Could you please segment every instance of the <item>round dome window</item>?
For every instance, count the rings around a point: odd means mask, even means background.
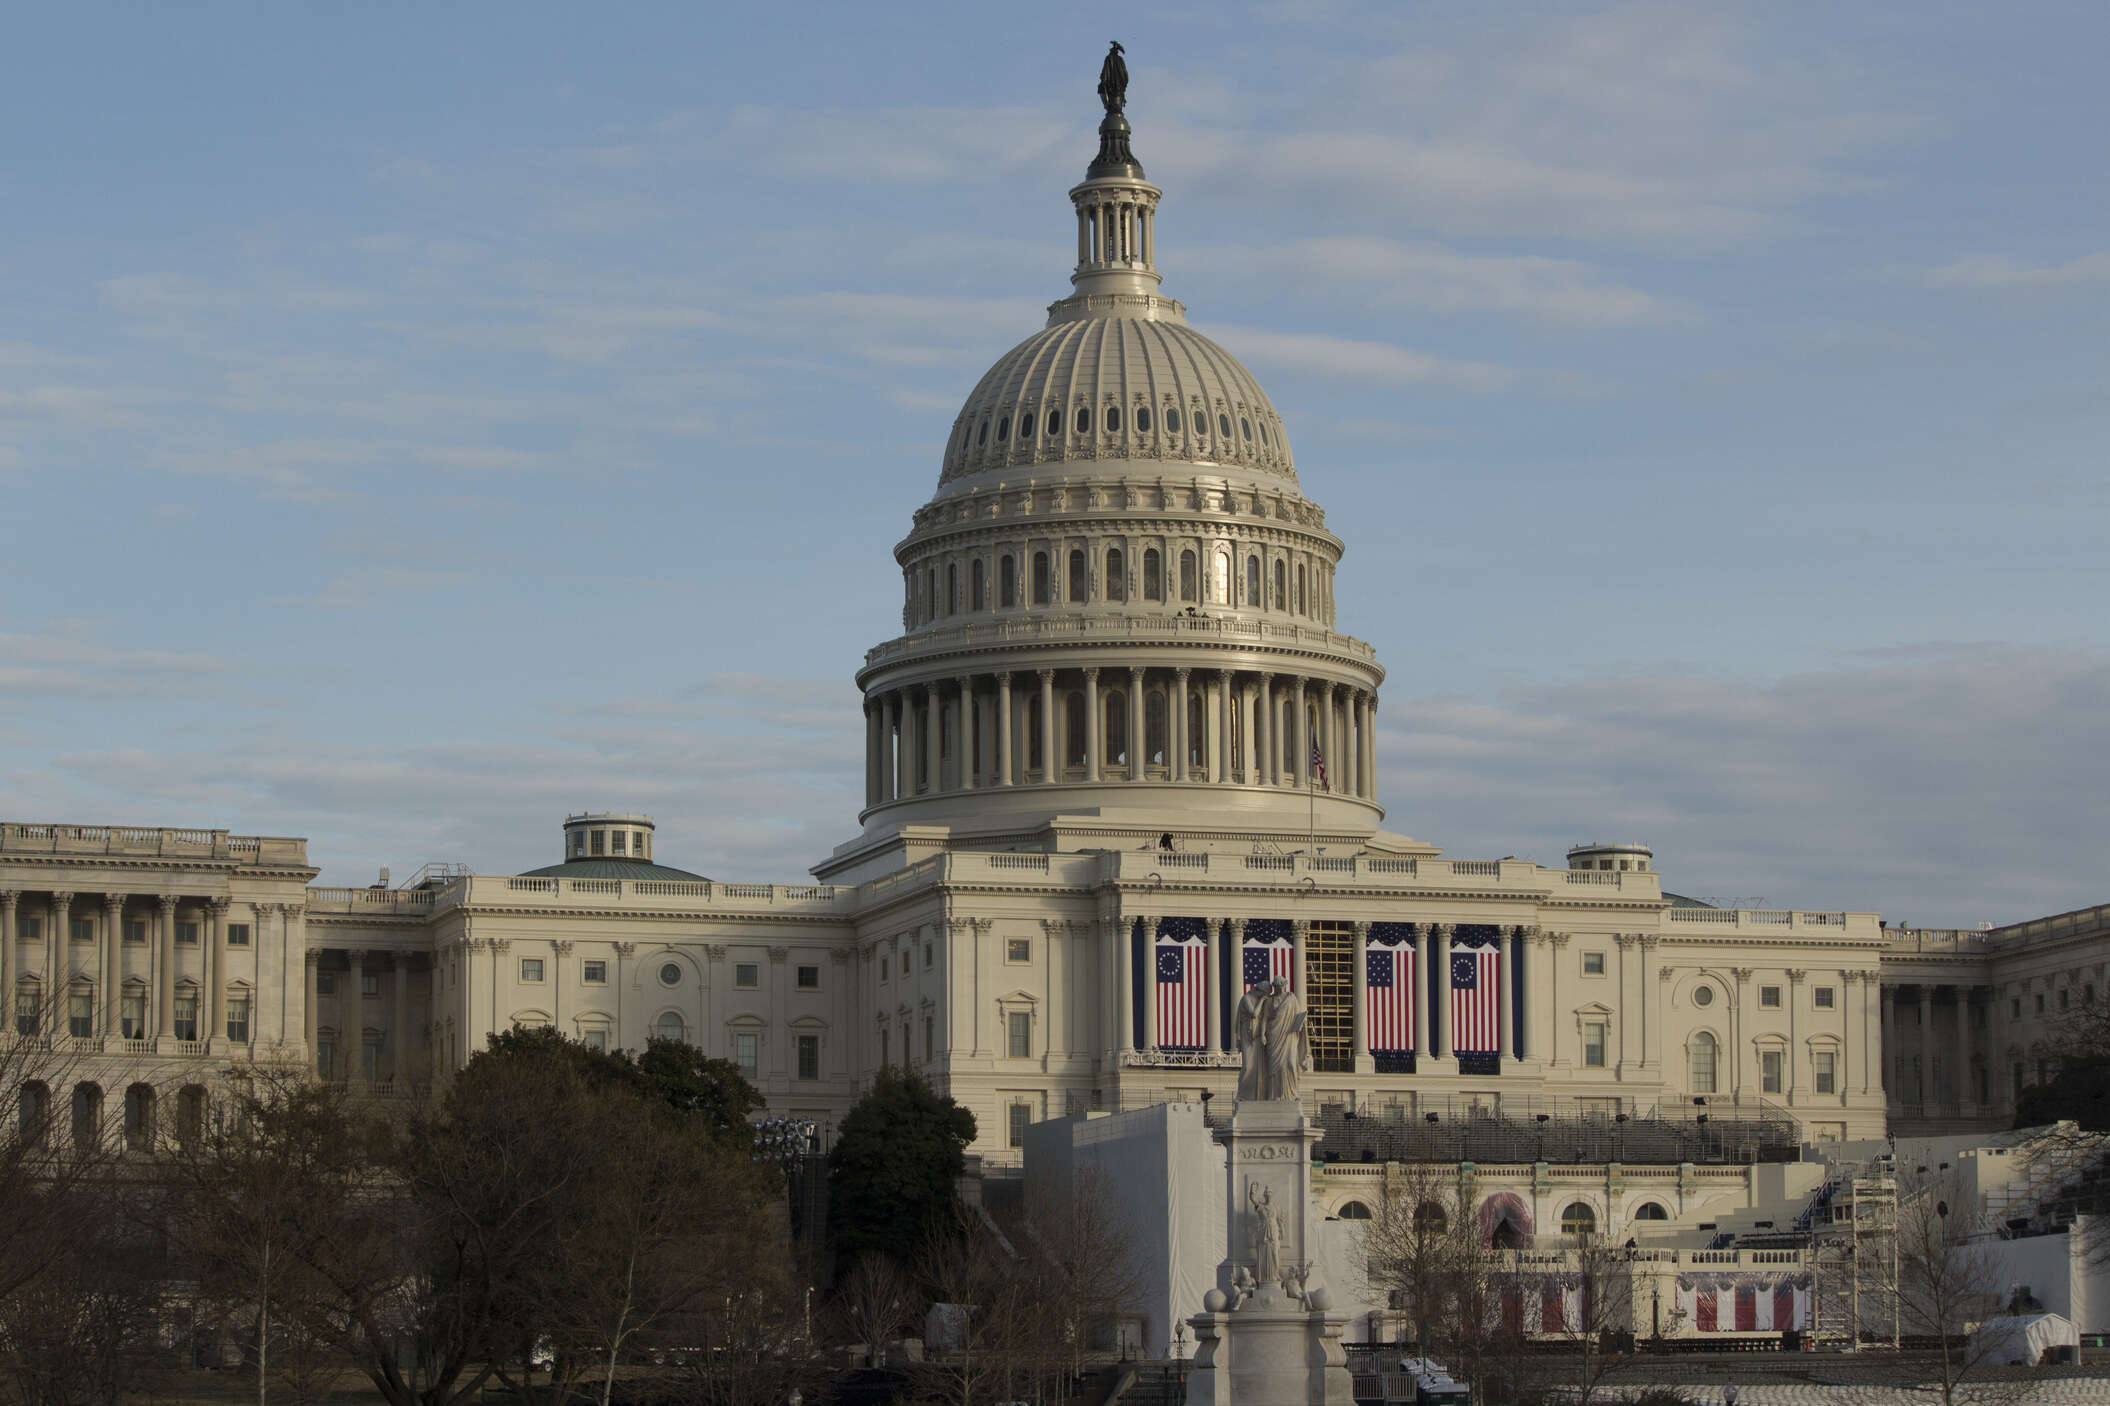
[[[1227,415],[1220,413],[1218,417],[1218,427],[1220,435],[1225,438],[1229,438],[1231,433],[1230,423]]]
[[[659,978],[663,984],[670,987],[678,985],[681,979],[681,969],[678,963],[669,962],[662,965],[659,971]]]
[[[1702,984],[1694,989],[1693,1000],[1696,1006],[1705,1007],[1711,1005],[1714,999],[1714,992],[1711,986]]]

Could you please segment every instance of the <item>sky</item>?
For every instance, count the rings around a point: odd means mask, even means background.
[[[566,812],[634,808],[659,820],[658,858],[722,878],[793,880],[855,831],[863,775],[855,667],[900,625],[892,549],[933,487],[951,419],[982,371],[1067,293],[1075,230],[1065,193],[1095,151],[1096,70],[1109,38],[1126,45],[1136,153],[1165,194],[1157,231],[1165,291],[1258,375],[1287,423],[1304,487],[1345,541],[1339,617],[1384,663],[1379,771],[1388,827],[1459,855],[1561,862],[1573,842],[1642,838],[1677,891],[1946,927],[2008,922],[2109,900],[2110,808],[2110,204],[2102,141],[2110,12],[2096,0],[1889,4],[982,4],[43,5],[11,14],[0,208],[0,817],[308,835],[323,883],[361,884],[441,859],[502,873],[554,861]]]

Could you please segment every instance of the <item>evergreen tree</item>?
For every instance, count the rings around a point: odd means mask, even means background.
[[[868,1091],[846,1115],[830,1157],[829,1231],[838,1262],[845,1270],[863,1255],[878,1253],[905,1265],[913,1262],[941,1229],[956,1223],[959,1202],[958,1179],[964,1166],[964,1150],[977,1134],[975,1117],[948,1097],[938,1094],[919,1073],[883,1068]]]

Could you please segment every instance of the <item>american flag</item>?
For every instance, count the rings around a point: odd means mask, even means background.
[[[1276,942],[1264,940],[1256,941],[1249,939],[1245,945],[1242,957],[1242,991],[1247,991],[1278,978],[1294,983],[1292,970],[1294,950],[1292,943],[1287,940]]]
[[[1365,1017],[1369,1048],[1374,1052],[1400,1053],[1414,1049],[1414,955],[1412,947],[1389,948],[1372,946],[1366,950],[1366,992]]]
[[[1198,920],[1167,920],[1161,925],[1154,949],[1158,1047],[1168,1049],[1202,1049],[1207,1043],[1207,942]]]
[[[1498,1053],[1498,950],[1489,948],[1455,950],[1451,955],[1450,986],[1451,1042],[1454,1053]]]
[[[1310,760],[1312,777],[1316,786],[1330,791],[1330,785],[1323,753],[1315,741],[1312,745]]]

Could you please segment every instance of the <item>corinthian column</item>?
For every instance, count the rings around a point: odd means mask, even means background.
[[[123,910],[125,899],[124,894],[105,894],[105,919],[102,925],[101,970],[98,1033],[106,1038],[121,1035],[118,1024],[121,996],[121,953]]]
[[[1146,674],[1143,668],[1130,668],[1129,703],[1128,775],[1131,781],[1143,779],[1147,773],[1147,749],[1145,696]]]
[[[997,771],[999,786],[1014,785],[1013,738],[1013,703],[1011,674],[1008,669],[998,673],[998,695],[996,729]]]
[[[1054,717],[1054,669],[1042,669],[1037,672],[1040,688],[1041,710],[1040,729],[1042,761],[1042,780],[1044,784],[1057,780],[1062,775],[1055,750],[1056,736]]]
[[[943,702],[938,683],[932,682],[925,685],[925,781],[928,793],[935,795],[943,790],[943,759],[942,740]]]
[[[1086,712],[1085,725],[1085,763],[1086,781],[1096,783],[1101,779],[1102,745],[1097,668],[1085,668],[1083,672],[1085,681],[1084,704]]]
[[[6,1033],[14,1033],[14,1003],[16,983],[17,911],[20,894],[17,890],[0,891],[0,1004],[0,1020],[6,1021]]]
[[[1215,754],[1216,759],[1214,780],[1220,784],[1229,784],[1234,778],[1232,743],[1233,731],[1233,672],[1227,669],[1218,671],[1219,715],[1219,732]]]
[[[1191,750],[1189,704],[1189,687],[1190,671],[1184,667],[1174,671],[1175,685],[1168,696],[1168,732],[1174,754],[1170,759],[1169,775],[1172,781],[1187,781]]]
[[[976,699],[972,676],[964,675],[957,680],[960,698],[957,748],[959,788],[965,790],[973,790],[979,755]]]

